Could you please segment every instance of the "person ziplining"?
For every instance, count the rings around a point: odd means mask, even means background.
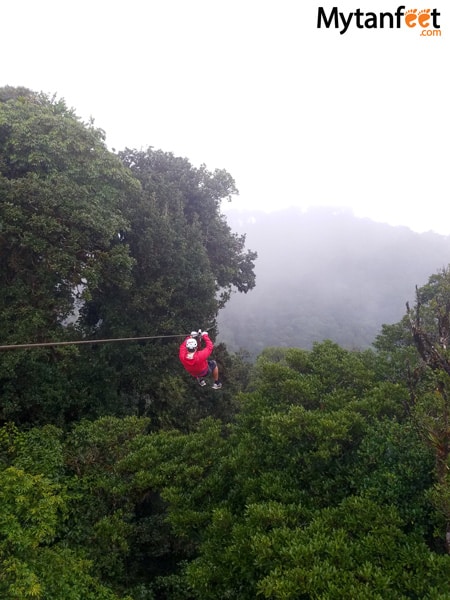
[[[205,377],[211,374],[214,380],[212,388],[216,390],[222,388],[222,384],[219,378],[219,370],[216,361],[209,358],[213,350],[214,346],[207,332],[194,331],[186,337],[180,346],[179,353],[180,360],[184,367],[192,376],[196,378],[201,387],[206,385]],[[160,335],[116,338],[96,339],[89,339],[24,343],[0,345],[0,351],[33,349],[37,348],[59,346],[87,344],[102,344],[120,342],[127,342],[176,337],[181,337],[186,334],[175,334],[171,335]],[[196,337],[204,341],[205,347],[200,349]]]
[[[204,378],[211,373],[214,380],[212,388],[217,390],[222,387],[219,377],[219,370],[216,361],[209,358],[213,350],[214,346],[207,332],[199,330],[198,332],[193,331],[183,342],[179,348],[179,357],[182,364],[188,373],[197,379],[200,386],[205,386],[206,382]],[[200,349],[196,338],[203,340],[205,347]]]

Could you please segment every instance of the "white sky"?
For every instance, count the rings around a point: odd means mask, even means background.
[[[16,0],[1,3],[0,84],[26,87],[62,97],[84,121],[92,115],[97,126],[105,130],[108,145],[116,149],[155,147],[188,158],[195,166],[205,163],[209,169],[224,168],[235,178],[240,194],[230,205],[234,208],[277,209],[288,206],[333,205],[352,208],[355,214],[421,231],[431,230],[450,236],[449,178],[450,88],[448,81],[450,54],[450,24],[448,3],[441,0],[406,5],[406,9],[438,9],[442,37],[420,37],[418,29],[357,29],[354,25],[342,36],[337,29],[317,29],[318,6],[329,12],[335,6],[346,15],[352,11],[395,12],[400,2],[373,0],[331,2],[300,0],[108,0]]]

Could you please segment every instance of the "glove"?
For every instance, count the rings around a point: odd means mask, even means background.
[[[199,332],[195,331],[192,331],[190,335],[190,336],[194,338],[197,337]]]
[[[201,331],[201,336],[204,337],[204,336],[208,336],[208,332],[204,331],[202,333]]]

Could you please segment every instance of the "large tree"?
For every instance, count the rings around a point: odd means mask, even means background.
[[[139,191],[139,184],[106,147],[103,132],[90,124],[82,123],[62,101],[23,89],[3,88],[0,92],[0,338],[3,344],[33,343],[67,339],[80,333],[72,331],[71,323],[76,322],[78,309],[100,285],[107,286],[112,282],[127,286],[133,261],[122,235],[128,226],[121,211],[126,198]],[[0,387],[2,399],[0,418],[21,421],[62,421],[75,415],[83,404],[84,386],[73,378],[79,352],[47,350],[5,351],[0,357]]]
[[[201,328],[209,331],[213,339],[217,333],[216,322],[218,310],[228,299],[233,288],[244,293],[255,286],[254,264],[256,253],[245,248],[245,237],[232,232],[220,210],[221,202],[237,192],[232,177],[224,170],[208,171],[204,165],[197,169],[186,159],[149,147],[146,151],[126,150],[119,154],[122,160],[141,184],[142,193],[124,208],[124,215],[130,225],[123,237],[135,262],[132,272],[133,283],[128,289],[118,286],[116,292],[99,288],[85,308],[87,318],[99,326],[104,335],[127,334],[169,336]],[[121,393],[139,413],[149,415],[157,425],[172,424],[184,426],[213,411],[216,416],[232,401],[226,391],[220,404],[204,401],[205,393],[199,395],[192,378],[186,377],[177,364],[178,344],[183,340],[168,337],[142,346],[111,349],[111,359],[122,370]],[[229,363],[226,352],[222,348],[223,362]]]
[[[132,412],[152,416],[156,428],[165,424],[188,425],[208,413],[213,405],[208,395],[206,403],[177,363],[177,347],[183,334],[198,326],[216,335],[216,314],[234,289],[245,293],[255,285],[254,264],[256,253],[245,249],[245,236],[233,234],[220,210],[220,202],[237,192],[232,177],[224,170],[208,171],[205,167],[195,168],[186,160],[161,151],[124,151],[119,157],[107,149],[103,131],[82,122],[62,101],[21,88],[0,89],[0,339],[3,344],[29,343],[84,338],[154,337],[150,343],[47,348],[7,351],[0,354],[0,419],[13,419],[19,422],[55,422],[61,424],[87,416]],[[218,412],[225,416],[232,398],[225,392]],[[185,409],[188,395],[195,398]],[[230,363],[226,352],[222,349],[224,361]]]
[[[425,438],[434,452],[436,483],[432,497],[434,503],[443,518],[446,535],[446,549],[450,554],[450,479],[449,475],[450,461],[450,292],[450,269],[448,266],[430,277],[427,284],[416,290],[416,301],[413,308],[407,303],[407,309],[412,337],[421,360],[414,374],[411,397],[412,413]]]
[[[226,428],[221,421],[207,418],[190,431],[152,431],[150,419],[109,417],[75,424],[69,434],[50,426],[21,431],[12,426],[0,428],[0,468],[8,517],[2,527],[13,543],[21,537],[31,544],[24,547],[3,546],[9,560],[46,585],[60,560],[72,558],[64,572],[66,582],[76,572],[88,579],[95,573],[98,585],[117,594],[129,593],[133,598],[168,598],[179,600],[264,597],[269,598],[445,598],[449,583],[449,558],[432,538],[437,522],[427,495],[432,481],[432,454],[403,411],[406,387],[379,379],[371,356],[342,349],[327,341],[307,351],[295,349],[271,349],[259,362],[252,392],[240,395],[240,411]],[[22,510],[38,504],[42,508],[25,521]],[[55,520],[57,502],[65,509],[64,520]],[[26,490],[26,499],[17,500],[19,489]],[[47,566],[40,560],[41,556],[52,560]],[[79,564],[81,555],[92,564]],[[24,530],[15,526],[19,516]]]
[[[245,249],[245,236],[233,233],[221,211],[221,202],[238,193],[233,179],[227,171],[220,169],[211,172],[203,165],[196,169],[188,160],[160,150],[155,150],[150,147],[146,151],[126,150],[120,154],[125,165],[129,167],[142,184],[145,199],[160,215],[173,220],[179,242],[186,237],[187,245],[179,244],[176,250],[178,258],[183,260],[183,265],[195,270],[196,245],[193,238],[202,246],[208,260],[208,270],[214,282],[217,296],[215,305],[210,308],[205,307],[203,314],[207,320],[216,316],[218,310],[229,297],[233,288],[245,293],[255,286],[254,263],[257,253]],[[194,282],[202,283],[196,271],[206,268],[200,263],[194,273]],[[191,291],[202,301],[196,287]],[[193,257],[191,263],[187,262],[190,253]]]
[[[435,484],[430,496],[442,519],[442,528],[445,532],[446,551],[450,554],[450,479],[448,475],[450,464],[450,269],[447,267],[430,276],[426,285],[416,288],[416,296],[414,305],[406,304],[407,313],[400,323],[383,327],[382,333],[376,340],[376,346],[384,358],[387,372],[404,381],[409,386],[409,399],[406,404],[413,422],[430,448],[433,452],[435,465],[434,472]]]

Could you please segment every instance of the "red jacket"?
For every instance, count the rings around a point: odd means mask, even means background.
[[[208,370],[208,364],[207,360],[211,353],[214,347],[213,343],[207,334],[202,335],[206,347],[202,349],[198,349],[194,352],[189,352],[186,346],[186,342],[190,337],[189,335],[180,346],[179,351],[179,358],[184,367],[192,376],[196,377],[201,376],[206,374]]]

